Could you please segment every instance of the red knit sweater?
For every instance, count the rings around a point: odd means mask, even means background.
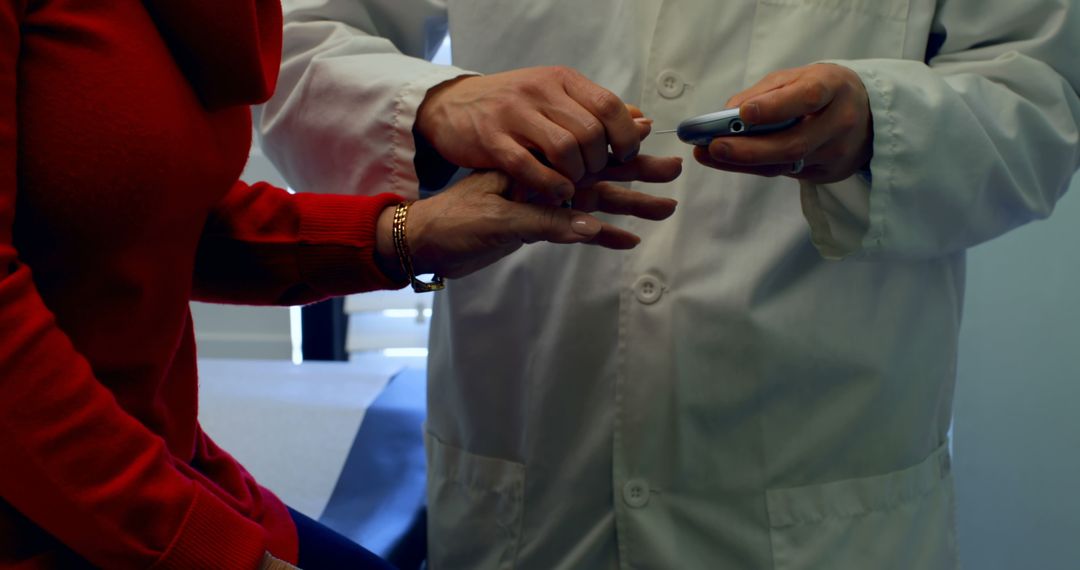
[[[273,89],[281,47],[281,16],[276,0],[114,0],[0,0],[0,567],[72,567],[88,563],[107,568],[255,568],[264,550],[295,562],[296,533],[285,507],[204,434],[197,423],[197,372],[189,299],[252,304],[298,304],[337,294],[394,286],[374,266],[373,237],[377,214],[398,198],[295,195],[268,185],[236,182],[248,155],[251,126],[247,105],[265,99]]]

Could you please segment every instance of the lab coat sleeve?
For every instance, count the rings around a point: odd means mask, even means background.
[[[413,131],[417,110],[429,88],[469,72],[453,67],[433,64],[425,59],[433,55],[448,30],[445,2],[434,0],[297,0],[284,2],[285,16],[283,59],[278,87],[272,99],[255,111],[255,124],[264,151],[295,190],[367,195],[389,191],[409,198],[417,197],[418,177],[414,163],[416,148]]]
[[[1048,216],[1080,163],[1080,96],[1080,66],[1076,64],[1080,48],[1080,7],[1075,0],[1041,0],[1029,3],[1006,0],[941,0],[934,21],[933,36],[942,41],[939,49],[927,53],[927,62],[890,59],[835,61],[857,72],[867,88],[874,125],[874,153],[868,177],[856,176],[837,184],[819,185],[801,182],[802,205],[815,243],[824,257],[923,258],[947,255],[989,240],[1027,222]]]

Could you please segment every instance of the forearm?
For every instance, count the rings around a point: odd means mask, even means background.
[[[334,296],[378,289],[400,288],[404,283],[395,275],[388,276],[382,269],[390,266],[378,249],[377,228],[379,215],[401,200],[397,196],[386,194],[373,197],[363,197],[305,194],[293,195],[267,184],[248,185],[239,182],[215,208],[205,228],[197,254],[193,298],[204,301],[264,305],[286,305],[305,304]]]

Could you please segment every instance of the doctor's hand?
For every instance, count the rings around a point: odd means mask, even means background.
[[[641,117],[641,112],[627,106],[616,96],[572,69],[561,67],[532,67],[490,75],[458,78],[439,85],[429,91],[419,109],[414,129],[446,160],[460,167],[503,171],[520,183],[556,198],[569,199],[578,183],[587,175],[601,172],[612,162],[626,162],[637,156],[640,140],[649,133],[649,121]]]
[[[801,118],[800,122],[788,129],[766,135],[715,138],[707,148],[694,148],[694,156],[701,164],[722,170],[766,176],[784,175],[817,183],[838,182],[867,167],[873,153],[872,119],[867,92],[859,76],[847,68],[833,64],[815,64],[808,66],[774,72],[750,88],[729,100],[727,107],[739,107],[741,118],[751,124],[766,124]]]
[[[512,182],[505,174],[489,171],[471,175],[439,194],[415,202],[410,206],[406,220],[406,239],[416,274],[432,273],[451,278],[461,277],[485,267],[518,249],[524,244],[545,241],[562,244],[587,243],[614,249],[630,249],[641,241],[636,235],[601,221],[587,213],[596,211],[661,221],[675,211],[676,200],[656,197],[603,182],[578,190],[573,202],[574,209],[517,202],[507,198]],[[391,231],[395,206],[383,211],[378,220],[376,246],[378,265],[390,277],[399,280],[404,278],[394,247]]]

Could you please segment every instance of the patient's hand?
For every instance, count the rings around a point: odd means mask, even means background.
[[[676,200],[652,196],[603,182],[578,190],[573,201],[574,209],[513,201],[508,196],[511,184],[509,177],[497,172],[484,172],[471,175],[438,195],[414,203],[409,210],[406,233],[414,267],[417,273],[432,273],[451,278],[464,276],[491,264],[528,243],[543,241],[566,244],[588,243],[614,249],[630,249],[640,241],[636,235],[599,220],[587,213],[596,211],[629,215],[657,221],[669,217],[675,210]],[[377,249],[381,266],[389,276],[400,279],[404,276],[398,264],[391,235],[394,207],[386,209],[379,218]]]

